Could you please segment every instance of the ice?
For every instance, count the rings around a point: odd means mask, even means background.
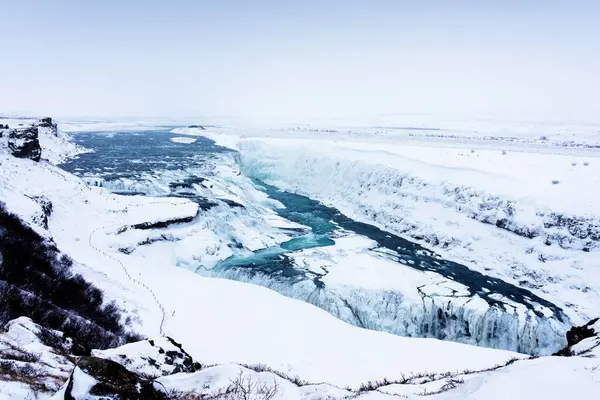
[[[565,345],[564,333],[568,327],[568,320],[560,321],[542,306],[538,315],[531,309],[516,311],[520,304],[502,296],[494,299],[498,304],[492,305],[465,286],[452,281],[452,273],[445,278],[435,273],[416,270],[421,267],[411,256],[404,260],[394,251],[388,251],[384,257],[378,243],[363,236],[349,234],[329,219],[334,210],[318,209],[309,199],[289,198],[289,210],[276,198],[270,198],[261,190],[265,185],[253,183],[247,176],[239,174],[239,164],[245,156],[226,153],[202,161],[202,165],[192,165],[171,169],[147,170],[147,165],[138,165],[130,177],[120,177],[118,171],[95,173],[96,166],[90,164],[84,178],[90,184],[119,192],[136,193],[156,196],[179,195],[197,202],[202,210],[193,224],[170,228],[168,237],[133,231],[125,232],[116,237],[111,247],[129,254],[176,265],[207,276],[232,279],[265,286],[289,297],[309,302],[354,325],[404,336],[437,338],[534,354],[550,354]],[[276,215],[274,210],[305,225],[295,224]],[[336,230],[333,241],[324,234]],[[191,181],[191,177],[197,178],[193,184],[182,184]],[[434,265],[427,265],[427,269],[435,270]],[[404,268],[398,259],[409,265]]]
[[[149,291],[127,280],[119,263],[149,288],[166,311],[165,333],[181,342],[189,353],[204,364],[222,364],[193,374],[179,374],[160,380],[169,388],[206,390],[207,394],[224,388],[243,367],[230,363],[263,364],[305,380],[330,384],[285,387],[281,399],[343,398],[348,396],[346,386],[355,389],[368,380],[401,379],[414,373],[440,375],[431,383],[384,385],[376,391],[349,394],[358,398],[397,398],[387,392],[421,399],[417,395],[440,389],[450,371],[463,381],[457,388],[431,398],[450,399],[513,399],[585,397],[598,391],[597,359],[546,357],[530,360],[520,354],[431,339],[409,338],[354,327],[309,304],[280,295],[262,287],[223,279],[205,278],[187,269],[200,263],[208,270],[236,251],[232,240],[243,240],[243,251],[270,247],[294,238],[300,226],[282,220],[271,208],[277,203],[255,188],[233,163],[217,171],[208,184],[193,187],[209,197],[213,192],[244,202],[244,208],[221,204],[201,212],[193,222],[146,231],[130,230],[119,233],[118,227],[148,221],[156,221],[193,214],[198,204],[182,198],[152,198],[111,194],[104,188],[88,187],[79,179],[49,164],[15,159],[0,152],[3,171],[9,172],[0,176],[0,198],[23,218],[34,214],[35,204],[25,202],[26,196],[45,194],[55,206],[47,232],[58,248],[75,259],[74,269],[103,290],[108,300],[116,300],[132,320],[132,328],[148,336],[157,336],[161,313]],[[491,308],[477,293],[467,299],[467,288],[431,272],[420,271],[393,261],[393,251],[375,251],[371,240],[345,232],[336,237],[336,246],[306,249],[294,255],[294,261],[312,278],[293,285],[281,280],[279,291],[292,290],[300,297],[312,290],[317,302],[337,309],[344,319],[358,318],[394,328],[396,307],[421,302],[428,309],[415,313],[417,329],[423,329],[422,321],[441,331],[436,307],[456,313],[462,309],[469,322],[475,331],[492,332],[500,325],[485,325],[480,318]],[[502,329],[519,330],[529,311],[505,298],[508,309]],[[26,398],[30,393],[18,385],[3,383],[1,397]],[[502,235],[500,239],[510,250],[527,248],[520,239],[512,242]],[[165,175],[158,175],[153,183],[140,189],[149,190],[169,182]],[[253,377],[271,383],[274,374],[246,371]],[[384,299],[387,308],[368,315],[373,302]],[[590,268],[586,259],[578,259],[580,269],[573,268],[572,274],[582,274]],[[560,248],[548,263],[560,263],[565,254]],[[576,291],[562,291],[566,301],[577,301]],[[581,304],[592,304],[593,293],[583,295]],[[164,237],[175,239],[140,244],[148,239]],[[130,255],[118,251],[123,246],[135,247]],[[490,248],[472,245],[473,251],[481,254]],[[506,367],[497,367],[515,357],[522,359]],[[314,290],[320,280],[328,290]],[[565,281],[554,286],[564,288],[573,281]],[[473,231],[489,239],[487,231]],[[276,279],[260,283],[275,286]],[[514,346],[514,340],[500,345]],[[111,178],[98,176],[102,183]],[[531,336],[537,335],[531,323]],[[185,269],[177,266],[186,261]]]
[[[600,265],[597,253],[600,212],[593,199],[598,196],[598,170],[589,169],[598,153],[573,151],[568,155],[559,149],[535,142],[528,147],[519,142],[511,147],[513,153],[503,155],[500,149],[506,142],[480,138],[480,145],[474,153],[465,147],[468,143],[450,136],[423,140],[392,135],[312,133],[276,130],[251,130],[238,133],[229,129],[204,134],[221,144],[240,150],[238,159],[244,173],[290,191],[306,195],[336,207],[350,217],[414,239],[429,246],[447,258],[454,259],[474,269],[528,289],[560,306],[577,325],[597,316],[600,300],[600,282],[593,272]],[[561,175],[560,185],[552,185],[550,177]],[[178,129],[178,133],[201,134],[192,130]]]
[[[189,144],[193,143],[198,139],[186,137],[175,137],[170,140],[177,143]]]

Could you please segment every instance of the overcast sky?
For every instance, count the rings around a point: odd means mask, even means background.
[[[301,118],[305,116],[370,116],[395,113],[438,113],[504,117],[523,116],[600,119],[600,1],[299,1],[192,1],[134,1],[0,0],[0,111],[67,116],[174,117],[215,115]]]

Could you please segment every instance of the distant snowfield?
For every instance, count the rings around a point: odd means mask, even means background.
[[[351,217],[417,240],[445,256],[463,263],[474,269],[524,287],[562,307],[576,325],[600,314],[600,277],[596,272],[600,267],[599,247],[600,241],[600,149],[557,146],[547,139],[540,140],[531,133],[511,140],[494,140],[454,135],[447,132],[437,132],[441,137],[426,137],[422,131],[413,131],[415,136],[394,133],[380,134],[343,130],[335,131],[302,129],[225,129],[205,131],[180,127],[173,133],[206,136],[225,146],[239,150],[242,172],[289,191],[307,195],[339,209]],[[588,132],[577,144],[590,143],[600,135]]]

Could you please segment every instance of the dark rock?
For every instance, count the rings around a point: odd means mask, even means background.
[[[174,224],[187,223],[194,221],[195,215],[193,216],[185,217],[172,219],[163,221],[152,222],[148,222],[132,225],[131,228],[135,229],[139,229],[143,230],[152,229],[164,228]]]
[[[194,217],[186,217],[170,220],[154,222],[148,222],[132,225],[131,228],[135,229],[139,229],[143,230],[152,229],[164,228],[174,224],[185,223],[191,222]]]
[[[38,124],[40,126],[49,126],[53,125],[53,122],[51,117],[46,117],[39,119]]]
[[[170,339],[161,337],[154,340],[149,340],[141,341],[113,349],[102,351],[93,350],[92,355],[97,357],[111,360],[120,364],[127,368],[128,370],[146,377],[156,378],[162,376],[169,375],[181,372],[192,373],[201,369],[201,365],[197,362],[186,352],[180,347],[171,342]]]
[[[183,188],[193,188],[193,185],[198,184],[200,184],[206,180],[206,179],[202,177],[198,177],[192,176],[194,177],[189,177],[184,179],[180,181],[174,182],[169,183],[169,187],[173,190]]]
[[[36,124],[37,126],[43,128],[47,128],[50,133],[55,136],[57,136],[58,135],[57,124],[52,121],[52,118],[48,117],[44,117],[44,118],[39,119],[37,123]]]
[[[597,318],[590,321],[586,324],[582,326],[577,327],[577,326],[572,327],[566,334],[567,340],[567,346],[553,355],[558,356],[569,356],[573,355],[571,349],[571,347],[577,344],[583,340],[588,338],[593,337],[597,334],[600,334],[600,332],[596,332],[592,327],[600,318]]]
[[[45,196],[41,195],[42,196],[38,196],[30,197],[37,203],[38,203],[41,209],[41,213],[36,219],[39,221],[35,221],[45,229],[48,230],[48,221],[51,214],[53,210],[53,205],[51,201]]]
[[[199,125],[190,125],[189,128],[195,128],[203,130],[205,130],[205,128],[203,126]]]
[[[223,202],[232,208],[240,208],[245,209],[245,207],[241,204],[229,199],[221,198],[217,200],[219,200]]]
[[[109,360],[93,357],[81,357],[68,382],[64,398],[66,400],[72,400],[87,399],[93,396],[97,396],[108,399],[149,400],[163,400],[167,398],[164,393],[156,389],[152,381],[144,378],[128,370],[119,363]],[[93,378],[97,381],[89,390],[89,392],[84,394],[73,392],[73,388],[78,386],[77,380],[83,378],[83,374]]]
[[[13,129],[9,131],[8,146],[13,156],[20,158],[28,158],[38,162],[41,157],[41,149],[38,138],[38,130],[37,126],[32,126],[30,127]]]

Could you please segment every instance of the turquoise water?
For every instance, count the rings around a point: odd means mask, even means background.
[[[465,285],[473,296],[477,294],[491,305],[503,303],[494,298],[493,294],[500,294],[533,310],[539,304],[551,309],[560,321],[564,317],[560,308],[525,289],[496,278],[484,275],[463,265],[444,259],[427,248],[369,224],[355,221],[336,210],[308,197],[283,191],[259,181],[254,181],[255,185],[271,197],[286,207],[274,209],[281,217],[308,227],[308,231],[299,232],[297,236],[276,246],[252,252],[247,251],[218,263],[216,270],[226,270],[240,268],[251,274],[262,273],[274,279],[279,279],[291,284],[303,280],[313,280],[317,287],[324,287],[319,277],[295,264],[287,255],[305,249],[332,246],[340,230],[352,232],[372,239],[381,247],[392,251],[389,256],[408,267],[423,271],[430,271]],[[96,151],[82,155],[63,164],[63,168],[80,176],[101,176],[107,180],[126,177],[133,179],[146,172],[154,173],[164,170],[184,170],[188,167],[208,163],[215,153],[232,152],[216,145],[210,140],[199,136],[194,144],[173,143],[170,139],[174,136],[166,130],[141,132],[122,132],[109,134],[87,133],[75,135],[75,142]],[[170,195],[176,195],[181,188],[192,188],[193,184],[202,181],[203,177],[190,175],[186,180],[175,182],[165,182],[173,191]],[[196,196],[192,199],[206,209],[214,206],[216,202]]]

